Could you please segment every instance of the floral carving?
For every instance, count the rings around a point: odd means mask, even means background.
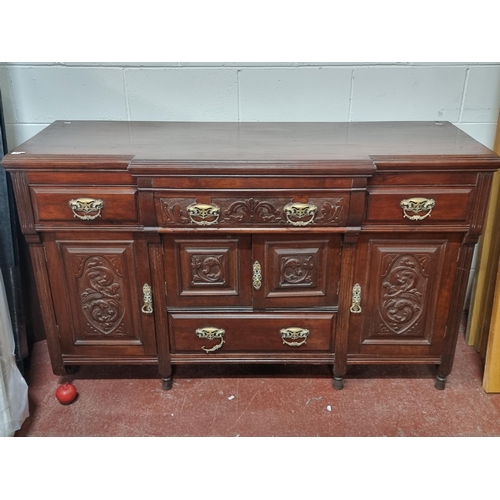
[[[312,255],[301,255],[297,256],[289,256],[281,258],[280,273],[280,284],[295,285],[299,284],[304,285],[310,285],[313,283],[314,259]]]
[[[343,197],[338,199],[331,200],[329,201],[325,201],[321,209],[321,211],[315,219],[315,224],[330,224],[339,222],[342,220],[343,212]],[[332,201],[332,203],[329,202]]]
[[[427,287],[428,277],[424,265],[430,261],[430,257],[426,255],[413,256],[409,255],[395,256],[387,256],[387,268],[382,280],[382,284],[380,312],[382,320],[379,330],[381,334],[394,333],[398,335],[414,335],[419,333],[419,320],[422,314],[424,300]]]
[[[220,217],[217,221],[216,225],[247,224],[261,224],[284,225],[289,224],[284,213],[284,207],[294,200],[290,198],[249,198],[245,199],[212,197],[210,202],[220,208]],[[182,225],[193,224],[188,212],[188,207],[198,201],[194,198],[159,198],[159,210],[160,224],[165,226],[172,225]],[[321,198],[312,198],[308,201],[319,208],[311,224],[314,225],[339,225],[343,223],[345,218],[344,201],[343,197],[325,199]]]
[[[125,313],[122,294],[123,287],[122,278],[115,266],[105,258],[100,256],[87,257],[83,264],[82,256],[78,256],[77,260],[78,267],[83,270],[78,280],[83,314],[88,322],[90,333],[98,333],[107,335],[111,333],[123,334],[121,323]]]
[[[193,255],[191,258],[192,280],[193,283],[224,283],[224,255]]]
[[[224,222],[251,223],[283,223],[282,212],[268,201],[260,201],[253,198],[245,200],[237,201],[231,204],[224,213]]]
[[[179,199],[173,198],[161,198],[160,201],[162,224],[166,225],[171,224],[189,224],[191,221],[187,212],[186,207],[195,200],[190,199],[180,198]]]

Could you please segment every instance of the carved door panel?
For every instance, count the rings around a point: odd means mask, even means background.
[[[403,235],[365,235],[360,238],[354,276],[350,322],[349,354],[392,356],[418,355],[425,356],[438,355],[441,351],[450,305],[451,291],[461,239],[461,234],[441,235]]]
[[[73,234],[45,234],[45,247],[51,285],[63,354],[75,354],[89,356],[141,356],[154,355],[156,351],[153,314],[143,313],[144,300],[148,301],[147,290],[143,290],[143,284],[152,284],[149,271],[147,243],[141,237],[127,238],[122,234],[108,234],[108,240],[93,239],[83,233],[77,236]]]
[[[167,304],[169,308],[184,307],[194,308],[215,307],[251,307],[251,236],[219,236],[215,237],[199,236],[174,235],[165,237],[164,243],[167,290]]]
[[[341,239],[339,235],[306,235],[258,235],[253,237],[253,263],[252,267],[253,305],[255,309],[285,308],[333,307],[337,305],[337,288],[339,279]]]

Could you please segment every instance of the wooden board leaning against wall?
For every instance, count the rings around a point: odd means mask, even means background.
[[[483,381],[483,389],[487,392],[500,392],[500,268],[499,264],[500,254],[500,238],[498,234],[500,225],[500,175],[498,171],[494,177],[484,233],[479,242],[478,255],[478,266],[473,287],[466,333],[466,340],[469,345],[473,345],[485,360],[485,367]],[[500,149],[500,115],[497,127],[494,150],[499,155]]]

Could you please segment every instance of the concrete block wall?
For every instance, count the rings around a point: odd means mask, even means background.
[[[15,147],[57,119],[231,121],[349,121],[402,120],[447,120],[455,124],[487,146],[492,148],[500,104],[500,63],[192,63],[0,63],[0,87],[2,91],[9,148]]]
[[[172,121],[348,121],[435,120],[450,121],[488,147],[493,146],[500,105],[500,63],[237,63],[76,63],[49,62],[45,63],[0,63],[0,88],[2,92],[8,144],[11,150],[56,120],[149,120]]]

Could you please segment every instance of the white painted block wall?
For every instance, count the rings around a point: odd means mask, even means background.
[[[493,146],[500,105],[500,63],[192,63],[0,63],[0,87],[3,99],[8,145],[11,150],[56,120],[137,120],[186,121],[376,121],[399,120],[437,120],[450,121],[488,147]]]
[[[0,86],[6,118],[8,144],[12,149],[56,119],[232,121],[354,121],[397,120],[449,120],[487,146],[492,148],[500,104],[500,63],[278,63],[84,63],[0,63]]]

